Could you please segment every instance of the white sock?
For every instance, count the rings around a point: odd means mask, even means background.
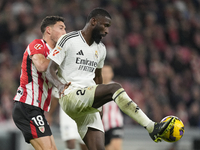
[[[141,125],[146,128],[149,133],[151,133],[153,130],[154,126],[154,122],[147,117],[146,115],[137,105],[127,94],[123,88],[121,88],[115,92],[112,97],[113,99],[122,111],[133,119]]]
[[[155,122],[152,121],[145,127],[146,129],[149,133],[153,132]]]

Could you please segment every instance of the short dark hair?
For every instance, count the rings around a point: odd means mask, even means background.
[[[90,19],[97,16],[98,15],[109,17],[111,20],[111,16],[110,15],[105,9],[101,8],[98,7],[98,8],[93,9],[90,13],[87,18],[87,22],[89,22]]]
[[[45,28],[50,25],[53,25],[60,21],[64,22],[64,18],[59,16],[48,16],[44,18],[41,23],[41,27],[40,28],[42,33],[46,32],[45,31]]]

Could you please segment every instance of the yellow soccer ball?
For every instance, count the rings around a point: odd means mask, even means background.
[[[184,125],[183,123],[178,117],[174,116],[168,116],[164,118],[161,120],[161,122],[165,122],[173,117],[175,117],[175,122],[171,129],[164,135],[161,137],[161,138],[167,142],[175,142],[181,139],[184,134],[185,130],[184,129]]]

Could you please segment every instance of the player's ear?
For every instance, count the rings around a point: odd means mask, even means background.
[[[45,29],[47,34],[50,34],[51,32],[51,27],[49,26],[47,26],[46,29]]]
[[[97,22],[96,18],[91,18],[90,21],[91,25],[94,26],[98,23]]]

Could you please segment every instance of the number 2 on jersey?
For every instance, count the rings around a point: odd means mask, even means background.
[[[76,94],[79,95],[79,94],[84,95],[86,90],[77,90]]]

